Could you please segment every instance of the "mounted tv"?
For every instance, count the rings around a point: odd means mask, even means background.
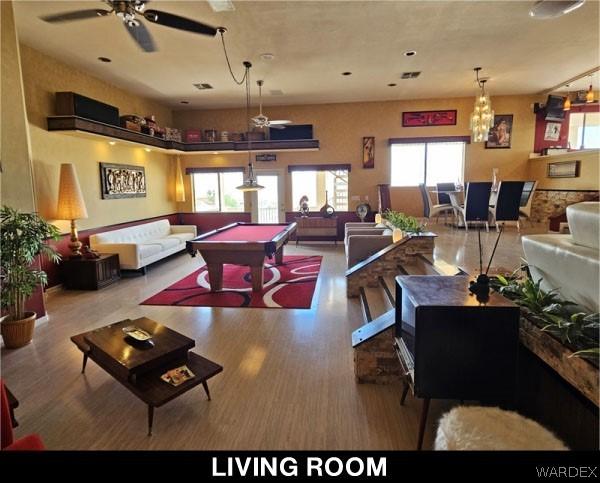
[[[546,113],[545,120],[563,122],[565,115],[565,111],[563,110],[564,98],[561,96],[553,95],[549,95],[547,101],[545,109]]]

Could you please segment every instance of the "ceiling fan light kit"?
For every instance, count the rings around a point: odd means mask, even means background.
[[[206,24],[180,16],[157,10],[146,10],[146,0],[104,0],[111,8],[111,10],[93,9],[80,10],[44,16],[40,19],[49,23],[61,23],[107,16],[114,13],[119,18],[132,38],[144,52],[156,52],[156,47],[151,35],[142,22],[142,18],[152,23],[175,29],[208,36],[216,36],[217,29]]]

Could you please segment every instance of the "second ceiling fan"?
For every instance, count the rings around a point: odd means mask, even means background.
[[[255,127],[262,128],[270,127],[276,129],[284,129],[286,124],[290,124],[292,122],[289,120],[271,120],[263,114],[262,109],[262,87],[265,81],[261,80],[257,80],[257,84],[259,88],[259,114],[251,119],[252,122]]]

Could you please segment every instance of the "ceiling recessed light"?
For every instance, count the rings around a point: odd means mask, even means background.
[[[109,63],[113,61],[110,58],[101,56],[102,57],[98,57],[98,60],[105,63]]]
[[[218,153],[220,152],[214,152],[211,154],[216,155],[220,154]]]
[[[114,141],[109,141],[108,143],[109,145],[113,146],[117,143]]]
[[[149,148],[145,148],[146,153],[147,152],[151,152],[151,149]]]
[[[186,105],[190,103],[189,101],[185,100],[181,100],[180,103],[182,104],[186,104]]]
[[[273,60],[275,56],[271,53],[263,53],[259,55],[262,60],[269,61]]]
[[[392,87],[394,87],[398,85],[395,83],[390,83],[388,84],[387,85],[387,86]]]
[[[352,72],[347,71],[342,73],[343,76],[347,76],[352,75]]]
[[[403,55],[409,57],[413,56],[417,54],[417,52],[413,50],[408,50],[403,53]]]

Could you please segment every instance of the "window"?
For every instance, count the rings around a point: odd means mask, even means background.
[[[327,194],[327,203],[334,207],[336,211],[348,211],[348,170],[342,169],[338,170],[317,170],[311,171],[307,170],[291,171],[292,187],[292,197],[294,208],[299,208],[299,201],[302,196],[307,196],[309,207],[311,211],[317,211],[326,203],[326,192]]]
[[[587,149],[600,148],[600,112],[575,113],[574,112],[569,115],[569,137],[568,139],[570,147],[574,149]]]
[[[195,212],[244,212],[244,202],[243,193],[235,188],[243,183],[243,172],[239,171],[233,172],[212,172],[192,173]]]
[[[391,145],[391,186],[417,186],[423,183],[430,187],[443,182],[453,182],[463,184],[465,142],[459,141],[451,142],[428,142],[400,143]]]

